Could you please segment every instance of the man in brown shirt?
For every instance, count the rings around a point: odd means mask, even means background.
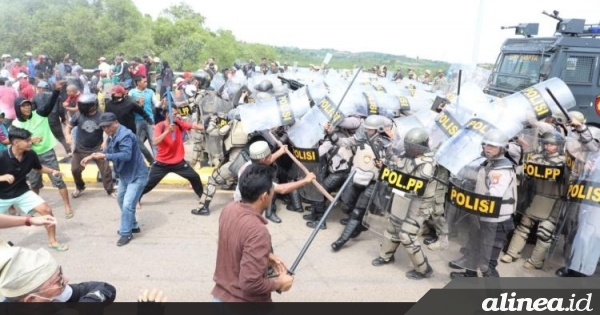
[[[212,291],[213,301],[220,302],[272,302],[271,292],[278,290],[284,292],[289,290],[293,283],[293,277],[287,274],[287,267],[280,258],[271,253],[271,237],[266,226],[267,222],[262,215],[271,203],[274,195],[273,179],[274,175],[272,168],[258,163],[247,166],[239,179],[238,184],[242,200],[230,202],[222,211],[219,221],[219,233],[216,266],[214,276],[215,286]],[[272,278],[267,278],[267,269],[270,264],[279,276]]]

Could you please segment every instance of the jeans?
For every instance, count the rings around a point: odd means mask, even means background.
[[[141,175],[131,182],[127,183],[122,180],[119,180],[117,201],[121,211],[121,220],[119,232],[120,236],[131,236],[133,228],[139,228],[135,215],[137,203],[145,186],[147,179],[147,175]]]
[[[154,129],[144,120],[136,121],[136,134],[138,138],[138,141],[141,151],[148,163],[152,164],[154,161],[154,156],[156,153],[156,147],[152,145],[152,141],[154,134]],[[147,138],[153,153],[151,153],[144,144],[144,143]]]

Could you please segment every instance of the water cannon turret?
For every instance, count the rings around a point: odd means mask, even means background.
[[[533,35],[538,35],[539,23],[520,23],[519,25],[515,26],[501,26],[501,29],[515,29],[515,35],[521,35],[526,37],[530,37]]]

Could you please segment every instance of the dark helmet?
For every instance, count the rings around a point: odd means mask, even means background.
[[[267,80],[262,80],[255,88],[256,90],[260,92],[265,92],[269,93],[271,92],[273,88],[273,84],[271,81]]]
[[[233,68],[234,66],[237,70],[241,70],[242,69],[242,65],[240,61],[238,60],[237,60],[233,63]]]
[[[199,70],[193,73],[194,80],[195,79],[198,83],[198,88],[203,89],[207,89],[210,85],[212,78],[212,76],[207,72],[203,70]]]
[[[427,131],[423,128],[415,127],[407,132],[404,138],[404,149],[407,156],[413,157],[417,157],[429,151],[429,135]]]
[[[94,94],[88,93],[80,96],[78,100],[78,109],[81,114],[86,115],[93,111],[97,109],[98,103],[97,96]]]
[[[561,152],[565,143],[565,139],[563,135],[559,132],[554,130],[551,131],[548,131],[543,133],[540,137],[539,142],[542,147],[546,144],[554,144],[558,146],[558,151]]]

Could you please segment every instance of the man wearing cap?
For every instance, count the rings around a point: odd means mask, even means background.
[[[17,77],[17,79],[19,83],[19,96],[23,97],[28,100],[32,100],[35,94],[33,86],[30,84],[28,78],[27,74],[20,72]]]
[[[56,105],[63,82],[59,81],[56,85],[51,98],[48,103],[43,106],[33,110],[31,102],[21,97],[15,99],[14,106],[17,115],[17,119],[13,122],[13,126],[26,129],[32,133],[32,150],[37,154],[41,164],[45,165],[53,169],[59,170],[58,162],[54,148],[58,142],[53,135],[50,128],[48,117],[51,112]],[[73,215],[68,194],[68,190],[62,177],[57,177],[51,176],[50,179],[54,187],[58,188],[59,193],[64,204],[65,212],[67,218],[73,217]],[[37,194],[39,194],[40,189],[44,187],[41,174],[33,171],[29,173],[27,178],[30,183],[31,189]]]
[[[258,141],[249,146],[249,151],[250,161],[243,165],[238,172],[238,178],[240,178],[246,168],[252,164],[262,164],[270,166],[282,155],[285,154],[285,146],[281,148],[274,154],[271,153],[271,149],[266,141]],[[285,195],[304,186],[312,183],[312,180],[316,179],[316,175],[311,172],[306,175],[303,179],[294,182],[290,182],[282,184],[273,183],[274,187],[274,192],[277,194]],[[276,206],[274,200],[273,203],[265,213],[266,218],[275,223],[282,223],[281,219],[275,214]],[[234,201],[243,200],[240,191],[239,181],[234,194]]]
[[[99,72],[103,72],[107,75],[106,76],[110,78],[112,74],[111,70],[111,66],[107,63],[106,62],[106,58],[104,57],[100,57],[98,60],[99,64],[97,68],[101,71]]]
[[[436,76],[433,80],[433,91],[440,91],[444,92],[446,89],[447,84],[447,80],[444,74],[443,70],[439,69]]]
[[[9,54],[4,54],[2,58],[4,60],[2,69],[9,71],[9,75],[11,72],[12,67],[13,69],[14,63],[11,58],[11,55]]]
[[[101,307],[106,307],[116,299],[116,288],[108,283],[91,281],[74,284],[69,284],[68,279],[63,273],[62,266],[44,249],[33,250],[21,247],[12,247],[5,243],[0,243],[0,295],[4,296],[7,302],[105,302]],[[44,314],[50,314],[54,312],[49,305],[43,305]]]
[[[31,172],[42,173],[48,174],[51,178],[60,177],[61,173],[55,168],[50,168],[41,164],[41,161],[35,153],[31,151],[32,147],[32,133],[27,130],[14,127],[9,132],[10,147],[6,150],[0,152],[0,213],[5,213],[10,207],[14,206],[29,214],[37,213],[41,215],[53,215],[52,211],[46,202],[37,194],[31,191],[27,183],[27,178]],[[56,226],[47,226],[48,242],[48,246],[58,251],[64,251],[68,249],[67,244],[60,244],[56,239]],[[26,219],[25,225],[30,225],[29,219]]]
[[[122,246],[128,244],[133,237],[133,233],[139,233],[140,229],[137,221],[135,217],[136,205],[140,198],[148,178],[148,169],[145,164],[139,147],[136,135],[129,129],[119,124],[116,116],[112,113],[105,113],[101,115],[99,124],[108,136],[107,146],[103,151],[94,153],[85,158],[81,162],[81,166],[86,166],[92,159],[97,160],[105,160],[113,162],[114,169],[119,178],[117,201],[121,211],[121,221],[118,233],[120,236],[116,246]]]

